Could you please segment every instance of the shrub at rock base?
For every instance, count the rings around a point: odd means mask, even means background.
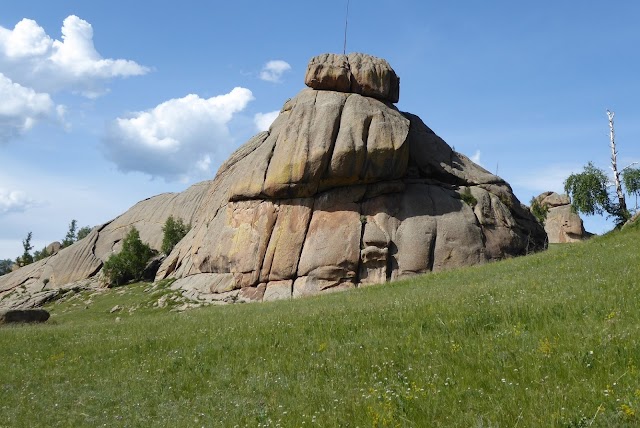
[[[138,281],[142,280],[144,270],[148,262],[154,255],[154,251],[146,244],[141,241],[138,230],[133,226],[123,241],[122,250],[117,254],[111,255],[104,265],[103,272],[107,286],[116,286],[124,284],[130,281]]]

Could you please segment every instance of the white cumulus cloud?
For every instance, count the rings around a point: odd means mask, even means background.
[[[47,36],[43,28],[38,25],[36,21],[28,19],[24,19],[15,25],[13,30],[6,29],[0,26],[0,45],[3,49],[4,54],[11,59],[21,59],[45,55],[49,50],[53,42],[49,36]]]
[[[22,212],[35,205],[35,201],[27,197],[23,192],[19,191],[10,191],[6,189],[0,188],[0,214],[5,214],[11,212]]]
[[[130,117],[118,118],[110,123],[103,141],[106,156],[117,165],[118,169],[125,172],[136,171],[167,180],[185,180],[191,176],[209,173],[209,167],[218,152],[229,147],[233,142],[228,126],[234,115],[244,109],[253,98],[251,91],[245,88],[236,87],[230,93],[205,99],[193,94],[177,99],[168,100],[149,110],[133,113]]]
[[[56,115],[62,120],[65,109],[62,105],[55,106],[50,96],[45,93],[39,93],[30,88],[25,87],[13,82],[0,72],[0,143],[9,141],[21,135],[30,129],[39,121],[53,117]]]
[[[52,92],[63,90],[71,90],[92,98],[105,92],[104,83],[113,78],[141,75],[147,73],[149,69],[130,60],[120,59],[105,59],[99,54],[94,45],[92,24],[72,14],[64,20],[61,30],[62,36],[61,40],[53,40],[35,20],[24,19],[17,23],[12,30],[0,26],[0,67],[5,75],[15,82],[33,88],[37,91]]]
[[[264,113],[258,113],[254,115],[254,123],[256,127],[257,131],[261,132],[263,131],[267,131],[278,116],[280,112],[277,110],[272,112]]]
[[[280,82],[282,76],[285,72],[290,70],[291,66],[286,62],[282,60],[271,60],[266,63],[260,73],[260,79],[271,82]]]

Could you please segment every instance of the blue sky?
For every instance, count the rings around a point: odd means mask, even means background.
[[[346,0],[306,1],[189,1],[172,2],[3,0],[0,12],[0,101],[0,156],[0,258],[14,258],[22,253],[21,240],[32,230],[35,249],[62,238],[71,219],[92,227],[110,220],[140,200],[164,192],[181,191],[193,183],[212,177],[225,158],[264,125],[286,100],[301,90],[308,59],[323,52],[342,53]],[[545,190],[561,191],[564,178],[590,161],[607,169],[609,154],[606,109],[615,110],[620,166],[640,160],[640,29],[640,1],[539,1],[532,4],[510,1],[462,2],[350,0],[347,52],[364,52],[387,59],[401,78],[399,109],[417,114],[451,145],[507,180],[523,203]],[[586,229],[600,233],[612,226],[601,218],[585,218]]]

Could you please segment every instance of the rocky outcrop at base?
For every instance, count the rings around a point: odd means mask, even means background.
[[[182,219],[193,227],[160,265],[155,280],[176,279],[172,286],[194,300],[229,302],[287,299],[375,284],[422,273],[487,262],[539,250],[545,247],[546,234],[529,210],[518,201],[507,183],[452,149],[416,116],[399,110],[391,103],[397,101],[399,79],[386,61],[359,53],[346,56],[324,55],[311,59],[306,80],[310,87],[286,102],[270,130],[256,135],[234,153],[220,168],[214,180],[196,185],[179,195],[163,195],[144,201],[110,223],[95,229],[88,237],[43,262],[0,279],[0,294],[23,284],[38,289],[46,279],[53,286],[97,275],[107,256],[119,249],[118,244],[131,225],[138,227],[142,239],[158,250],[162,239],[161,227],[169,214]]]

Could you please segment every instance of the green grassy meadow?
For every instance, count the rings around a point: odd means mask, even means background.
[[[201,427],[625,427],[640,426],[640,227],[636,226],[582,243],[556,246],[544,253],[377,286],[293,301],[206,307],[178,313],[151,305],[159,296],[148,291],[148,284],[135,284],[99,293],[84,292],[47,306],[52,315],[47,324],[0,328],[0,426],[5,427]],[[120,312],[109,313],[115,304],[124,307]]]

